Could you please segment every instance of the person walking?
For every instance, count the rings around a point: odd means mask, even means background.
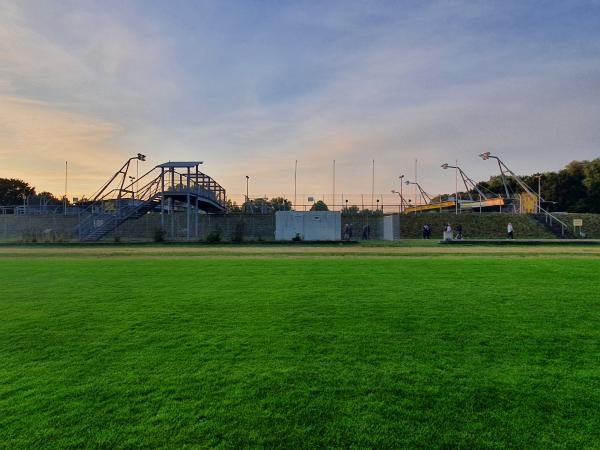
[[[428,224],[424,224],[423,227],[422,231],[422,235],[423,239],[429,239],[430,233],[430,228]]]
[[[347,224],[345,224],[343,230],[343,240],[349,240],[349,225]]]
[[[514,237],[514,231],[512,223],[509,222],[507,226],[507,238],[509,239],[513,239]]]

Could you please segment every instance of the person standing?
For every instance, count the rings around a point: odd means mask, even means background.
[[[507,238],[509,239],[513,239],[514,237],[514,231],[512,223],[509,222],[507,226]]]
[[[362,240],[369,240],[370,236],[370,228],[369,224],[368,224],[363,227],[362,238]]]
[[[429,225],[424,223],[422,231],[422,235],[423,239],[429,239]]]
[[[445,228],[444,231],[444,240],[451,240],[453,239],[452,228],[450,224],[448,223]]]
[[[456,228],[456,234],[457,232],[456,238],[460,240],[462,240],[463,236],[462,234],[463,230],[462,229],[462,225],[458,224]]]

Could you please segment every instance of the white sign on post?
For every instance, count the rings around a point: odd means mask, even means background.
[[[577,227],[579,226],[580,228],[583,224],[583,220],[581,219],[573,219],[573,226]]]

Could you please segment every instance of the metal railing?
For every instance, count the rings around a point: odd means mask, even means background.
[[[564,238],[565,234],[565,230],[569,230],[569,225],[550,212],[539,206],[539,212],[543,214],[546,224],[553,228],[555,222],[560,225],[561,229],[561,234]]]

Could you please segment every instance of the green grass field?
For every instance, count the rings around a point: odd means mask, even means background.
[[[335,250],[319,249],[319,253],[296,255],[280,250],[257,257],[256,252],[164,253],[114,255],[104,249],[96,255],[53,249],[46,253],[7,248],[0,251],[0,448],[318,448],[600,448],[600,253],[524,250],[517,254],[471,253],[424,254],[417,249],[401,254],[340,254]]]

